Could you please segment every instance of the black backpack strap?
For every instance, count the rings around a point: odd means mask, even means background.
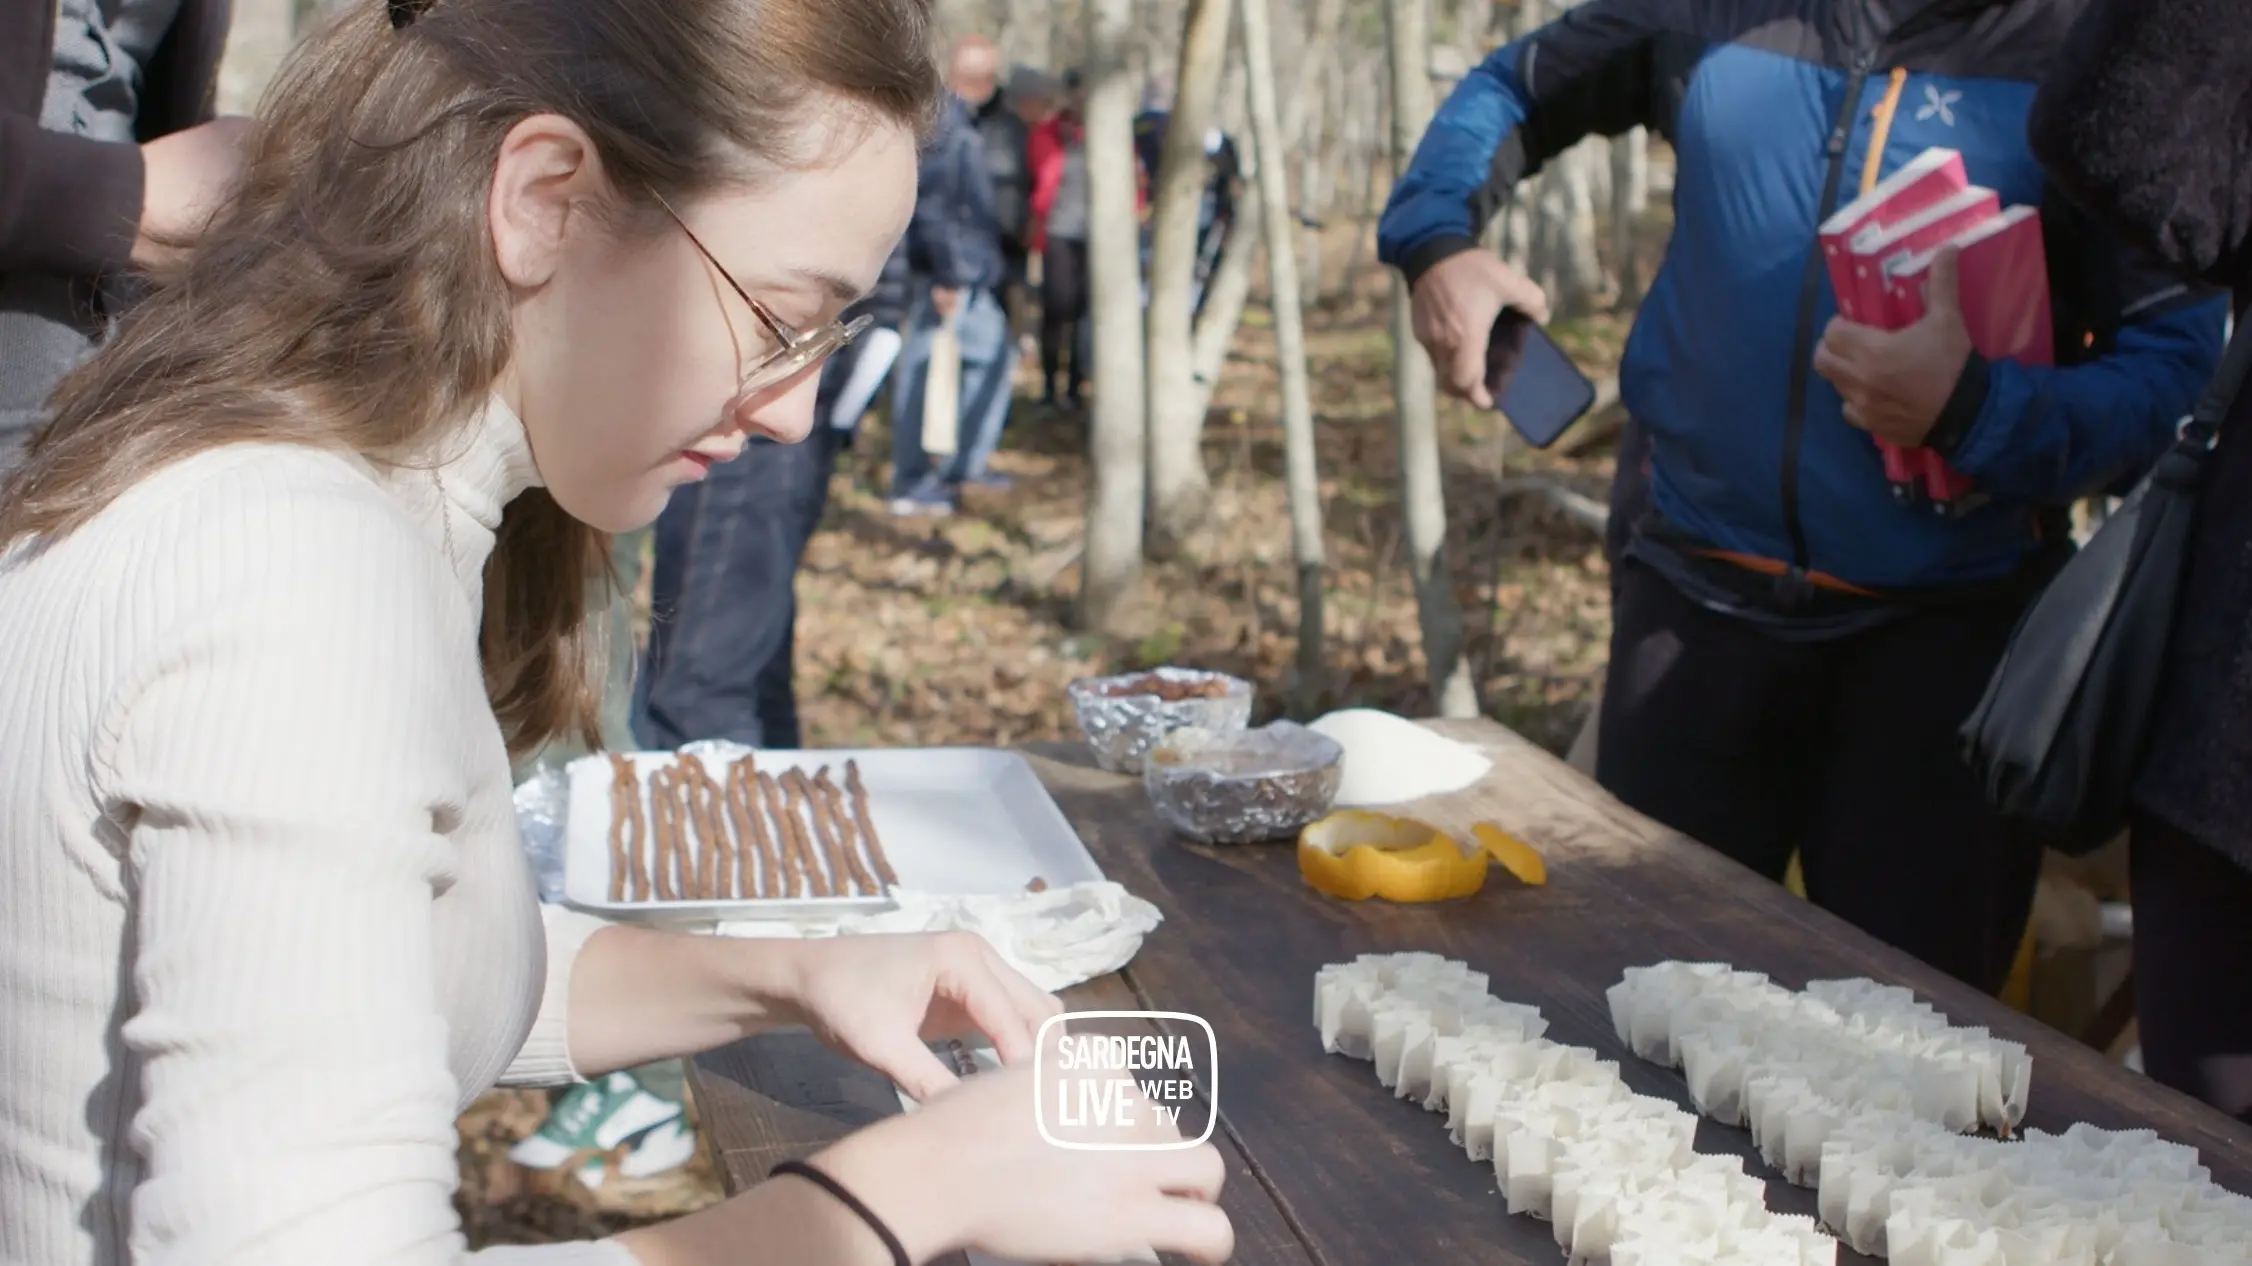
[[[2248,373],[2252,371],[2252,335],[2247,334],[2248,322],[2239,317],[2213,377],[2189,417],[2184,420],[2182,432],[2185,439],[2194,439],[2209,445],[2240,394]]]

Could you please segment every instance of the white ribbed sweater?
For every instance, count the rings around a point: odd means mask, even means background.
[[[568,1082],[564,1005],[574,954],[599,922],[539,906],[514,824],[508,755],[483,690],[476,648],[482,572],[506,501],[539,480],[520,421],[496,401],[429,468],[383,472],[352,458],[292,447],[234,445],[162,469],[52,547],[0,554],[0,1264],[7,1266],[435,1266],[468,1256],[450,1200],[456,1180],[454,1117],[489,1085]],[[478,1265],[631,1266],[630,1254],[609,1242],[480,1253]]]

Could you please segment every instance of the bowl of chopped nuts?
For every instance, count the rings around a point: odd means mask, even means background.
[[[1066,688],[1081,728],[1102,768],[1114,773],[1141,774],[1145,755],[1156,742],[1177,730],[1192,727],[1218,732],[1241,730],[1249,724],[1253,700],[1252,683],[1223,673],[1167,666],[1143,672],[1078,680]]]

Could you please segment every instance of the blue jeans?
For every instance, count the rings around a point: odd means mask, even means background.
[[[821,517],[842,436],[828,426],[816,426],[805,441],[789,445],[755,441],[739,458],[712,469],[706,480],[677,489],[655,525],[651,635],[634,696],[633,734],[644,749],[669,749],[695,740],[726,739],[760,747],[793,748],[802,744],[793,685],[795,571]]]
[[[963,357],[957,451],[939,478],[948,485],[983,476],[992,453],[997,449],[1010,410],[1012,378],[1018,352],[1003,305],[992,291],[981,289],[964,293],[955,328]],[[933,337],[940,321],[927,296],[917,301],[893,379],[894,496],[907,496],[930,479],[934,471],[922,444],[923,399]]]

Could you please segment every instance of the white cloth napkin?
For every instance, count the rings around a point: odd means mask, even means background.
[[[1110,881],[1095,881],[1041,891],[1010,894],[944,894],[894,888],[895,909],[826,919],[724,921],[713,928],[718,935],[743,937],[815,937],[836,935],[964,930],[982,934],[1003,958],[1040,987],[1052,993],[1123,968],[1133,957],[1146,937],[1163,919],[1157,907]]]

